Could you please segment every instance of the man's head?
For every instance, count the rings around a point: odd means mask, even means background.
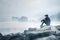
[[[48,17],[48,14],[46,14],[45,17]]]

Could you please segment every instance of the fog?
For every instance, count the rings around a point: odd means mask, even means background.
[[[60,11],[60,0],[0,0],[0,29],[1,31],[0,32],[4,33],[2,34],[12,33],[13,32],[14,33],[19,32],[23,32],[24,30],[29,28],[30,27],[35,27],[39,28],[39,27],[41,23],[41,21],[40,23],[41,19],[43,19],[45,14],[48,14],[49,16],[49,17],[54,15],[58,16],[55,14],[58,14]],[[13,15],[15,17],[21,18],[19,17],[24,16],[28,17],[29,20],[33,20],[35,22],[21,22],[17,20],[18,21],[13,21],[12,19]],[[58,22],[56,23],[57,22],[53,23],[53,22],[51,23],[56,25],[57,24],[58,26],[59,23]],[[54,21],[54,20],[53,19],[53,21]]]
[[[26,16],[30,18],[35,18],[38,19],[36,18],[41,17],[46,14],[49,14],[50,16],[55,14],[59,12],[60,12],[59,9],[60,11],[60,0],[52,0],[54,1],[50,0],[0,0],[0,18],[1,18],[0,22],[1,20],[6,21],[10,21],[12,16],[20,17],[21,16]],[[43,14],[43,15],[42,16],[42,14]]]
[[[35,28],[39,29],[41,24],[41,22],[0,22],[0,32],[3,34],[15,33],[20,32],[22,33],[23,31],[28,29],[29,28]],[[55,23],[51,23],[51,26],[55,26],[60,25],[60,22],[53,22]],[[55,29],[53,27],[51,28]]]

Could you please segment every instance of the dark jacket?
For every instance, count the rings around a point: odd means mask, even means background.
[[[40,21],[46,24],[46,25],[50,25],[50,21],[51,22],[49,17],[47,17],[44,19]]]

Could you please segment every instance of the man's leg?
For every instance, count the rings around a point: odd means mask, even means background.
[[[42,24],[39,26],[42,28],[44,23],[43,21]]]

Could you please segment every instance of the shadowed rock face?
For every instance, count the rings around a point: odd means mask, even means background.
[[[28,35],[30,39],[31,40],[38,38],[46,37],[51,35],[50,32],[44,32],[44,33],[32,34],[30,34]]]
[[[53,35],[52,35],[45,37],[41,38],[37,38],[33,40],[59,40]]]
[[[23,35],[15,34],[11,35],[4,35],[0,40],[24,40],[24,39]]]
[[[60,32],[60,25],[56,26],[57,30],[59,30]]]

